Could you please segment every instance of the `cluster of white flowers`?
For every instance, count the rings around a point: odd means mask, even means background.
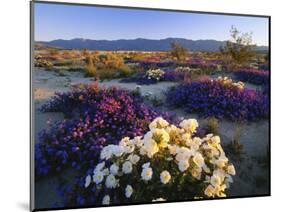
[[[149,124],[149,131],[143,136],[138,136],[132,139],[126,137],[121,140],[118,145],[111,145],[105,146],[101,152],[100,157],[104,161],[98,164],[95,168],[92,175],[85,176],[85,187],[91,186],[91,184],[109,189],[121,189],[124,193],[124,197],[129,198],[140,192],[138,189],[146,189],[145,186],[139,187],[136,182],[158,186],[159,184],[172,186],[176,179],[182,178],[187,179],[193,179],[188,186],[197,185],[195,182],[205,186],[198,186],[198,194],[193,198],[204,197],[225,197],[225,189],[229,187],[229,184],[233,182],[231,175],[235,175],[235,169],[226,156],[220,144],[220,137],[212,134],[209,134],[202,138],[195,136],[196,131],[199,126],[197,120],[193,119],[183,120],[178,127],[170,124],[162,118],[158,117]],[[107,193],[102,200],[102,204],[110,204],[110,197]],[[159,201],[156,199],[151,198],[151,201]],[[161,164],[166,164],[164,168]]]
[[[235,87],[239,89],[244,89],[244,85],[245,86],[243,82],[239,81],[237,82],[233,82],[231,78],[226,77],[222,77],[220,76],[215,80],[217,81],[223,84],[223,85]]]
[[[146,73],[146,77],[149,79],[155,79],[159,81],[164,75],[165,73],[163,70],[159,69],[149,69]]]
[[[175,69],[177,72],[190,72],[191,70],[191,68],[189,67],[180,67],[182,66],[178,67]]]

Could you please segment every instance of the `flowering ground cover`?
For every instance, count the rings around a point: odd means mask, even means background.
[[[269,72],[266,70],[261,70],[249,69],[245,69],[247,70],[243,70],[235,71],[234,74],[235,78],[244,82],[247,82],[258,85],[262,85],[269,84]]]
[[[118,81],[109,76],[107,81],[99,81],[99,85],[92,84],[93,78],[84,78],[81,73],[65,72],[66,76],[57,75],[53,66],[45,75],[38,71],[35,86],[42,89],[43,94],[36,102],[36,123],[38,123],[35,148],[36,192],[44,194],[50,192],[51,199],[42,194],[36,201],[40,207],[68,207],[144,203],[156,201],[172,201],[240,196],[259,195],[268,194],[268,173],[266,149],[268,145],[269,83],[265,80],[269,73],[265,71],[245,71],[238,77],[238,71],[234,73],[227,72],[227,76],[233,76],[242,82],[235,82],[228,78],[211,79],[221,70],[222,60],[204,56],[199,61],[191,54],[190,59],[181,64],[178,62],[168,63],[168,57],[158,57],[137,61],[131,60],[126,61],[128,66],[133,69],[135,75],[123,76]],[[190,113],[203,124],[199,127],[197,121],[193,119],[178,121],[187,118],[185,112]],[[44,124],[50,120],[61,120],[49,123],[47,128]],[[122,59],[128,53],[117,53]],[[260,91],[249,89],[245,86],[254,87]],[[52,112],[64,113],[64,121],[61,115]],[[141,61],[147,62],[142,66],[138,63]],[[152,86],[137,86],[138,83]],[[208,120],[217,119],[217,124]],[[248,82],[257,85],[252,86],[243,82]],[[120,86],[129,90],[118,88],[111,86]],[[200,119],[206,117],[212,118],[207,120]],[[58,65],[55,59],[52,63]],[[53,91],[59,91],[54,96]]]
[[[148,128],[148,123],[156,117],[160,115],[168,118],[168,113],[161,113],[155,109],[144,104],[142,97],[129,91],[113,87],[108,89],[99,87],[96,84],[92,85],[81,85],[66,93],[57,93],[52,99],[42,106],[41,112],[63,112],[68,119],[61,122],[54,123],[51,129],[42,131],[39,136],[39,142],[35,145],[36,154],[35,152],[36,172],[37,176],[41,176],[53,172],[60,172],[63,168],[71,166],[75,168],[80,169],[87,165],[92,165],[96,163],[99,151],[104,145],[115,144],[125,135],[132,137],[142,135]]]
[[[104,146],[100,154],[100,162],[88,170],[86,176],[80,178],[79,183],[74,187],[65,187],[61,192],[67,205],[100,205],[149,202],[158,201],[167,201],[184,200],[198,198],[204,198],[225,197],[227,189],[233,181],[231,175],[235,175],[235,169],[226,156],[220,142],[220,137],[212,134],[208,134],[201,137],[195,135],[198,125],[197,120],[193,119],[183,120],[178,127],[171,124],[159,116],[149,124],[149,130],[142,136],[138,136],[133,138],[125,137],[117,144]]]
[[[144,69],[146,70],[157,67],[158,68],[162,68],[173,67],[177,64],[173,61],[163,62],[157,62],[143,61],[139,61],[139,65]]]
[[[122,79],[120,82],[134,82],[138,84],[143,85],[155,84],[162,81],[178,82],[182,81],[187,78],[190,78],[190,73],[186,71],[187,72],[180,71],[176,69],[167,69],[163,70],[159,69],[149,69],[148,71],[144,72],[140,72],[130,77]]]
[[[193,81],[184,83],[170,89],[166,93],[167,104],[174,107],[181,107],[188,113],[198,113],[204,117],[208,117],[213,116],[219,118],[227,118],[232,120],[251,121],[269,117],[269,102],[268,95],[263,92],[245,88],[243,82],[233,83],[231,79],[225,78],[219,78],[214,80],[208,79]]]

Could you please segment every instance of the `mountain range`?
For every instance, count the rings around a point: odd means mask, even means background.
[[[214,52],[219,51],[220,47],[225,45],[226,41],[208,40],[193,40],[181,38],[169,38],[156,40],[154,39],[145,39],[141,38],[133,39],[106,40],[95,40],[79,38],[68,40],[60,39],[49,41],[37,41],[36,44],[59,47],[66,49],[79,49],[102,50],[108,50],[115,51],[119,50],[128,51],[165,51],[170,50],[172,42],[178,42],[184,47],[191,51],[210,51]],[[257,51],[267,51],[269,47],[265,46],[256,46],[255,49]]]

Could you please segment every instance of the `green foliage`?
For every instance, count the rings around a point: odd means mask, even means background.
[[[104,54],[92,53],[91,56],[87,56],[85,59],[86,65],[87,63],[86,69],[86,73],[91,73],[89,74],[85,74],[88,76],[92,76],[97,77],[102,80],[122,77],[126,77],[134,73],[124,62],[122,57],[120,57],[117,53],[108,52]]]
[[[219,120],[214,117],[210,117],[206,119],[205,118],[204,124],[208,131],[209,132],[214,134],[218,134]]]
[[[188,56],[188,52],[187,49],[182,46],[178,43],[177,42],[173,42],[172,44],[171,42],[171,48],[172,48],[170,52],[170,55],[174,58],[175,58],[177,62],[183,62],[185,61],[187,56]]]
[[[230,31],[231,39],[232,40],[227,41],[225,45],[220,49],[222,56],[224,56],[226,60],[226,64],[227,63],[233,66],[238,66],[243,65],[251,60],[255,55],[253,48],[256,46],[252,44],[252,34],[250,33],[242,33],[239,31],[233,25]]]
[[[57,56],[59,53],[60,52],[56,49],[50,49],[50,51],[49,52],[51,56]]]
[[[40,67],[48,69],[53,67],[53,63],[49,61],[40,59],[39,60],[35,60],[35,64],[34,62],[35,67]]]
[[[120,68],[118,68],[117,72],[118,70],[118,74],[119,76],[117,77],[127,77],[133,74],[134,73],[136,72],[132,70],[131,70],[129,66],[125,65],[121,66]]]
[[[93,61],[91,57],[89,55],[86,59],[85,75],[87,77],[97,77],[97,69],[93,63]]]
[[[73,62],[72,60],[61,60],[54,62],[54,65],[57,66],[70,66],[74,63]]]

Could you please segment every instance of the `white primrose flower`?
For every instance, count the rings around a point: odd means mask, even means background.
[[[130,138],[128,137],[124,137],[124,139],[123,137],[119,143],[119,146],[125,146],[129,145],[130,141]]]
[[[100,158],[103,159],[107,160],[111,158],[113,154],[113,148],[116,146],[114,145],[107,145],[109,146],[105,146],[102,150],[100,154]]]
[[[164,171],[162,171],[160,175],[160,179],[163,184],[166,184],[170,181],[171,177],[170,173],[166,170]]]
[[[193,151],[197,151],[200,147],[201,143],[202,145],[202,140],[198,137],[193,137],[195,138],[191,139],[191,144],[189,145],[190,147]]]
[[[176,150],[176,159],[178,162],[184,160],[189,160],[189,159],[193,154],[193,153],[189,148],[183,147],[178,147]]]
[[[189,161],[187,160],[181,160],[180,162],[179,160],[178,167],[181,172],[182,172],[186,171],[189,167]]]
[[[109,146],[105,146],[102,150],[100,156],[101,159],[108,160],[113,156],[120,157],[124,153],[125,149],[123,146],[115,145],[107,145]]]
[[[168,148],[171,155],[176,155],[177,151],[176,152],[177,149],[177,145],[168,145]]]
[[[192,135],[188,132],[186,132],[182,134],[182,138],[185,142],[186,146],[190,146],[192,142]]]
[[[202,168],[203,168],[203,169],[206,173],[210,173],[211,171],[209,167],[205,164],[204,164]]]
[[[143,168],[141,175],[142,179],[142,180],[147,181],[151,180],[152,178],[153,172],[152,168]]]
[[[197,154],[196,152],[193,158],[193,162],[200,168],[202,168],[203,167],[205,163],[204,164],[204,159],[201,153],[197,152]]]
[[[113,163],[110,167],[110,173],[114,175],[117,175],[119,170],[119,169],[118,165],[114,164]]]
[[[210,183],[215,187],[220,186],[222,182],[221,179],[221,177],[217,175],[213,175],[210,179]]]
[[[107,176],[106,179],[105,184],[107,188],[116,188],[118,184],[118,181],[113,174],[111,174]]]
[[[99,184],[103,181],[104,177],[104,173],[102,171],[98,171],[94,173],[93,178],[93,182],[97,184]]]
[[[212,144],[213,145],[216,147],[220,144],[220,137],[218,136],[214,136],[210,139]]]
[[[149,125],[149,129],[152,130],[156,128],[164,128],[168,126],[169,124],[168,122],[161,117],[157,117],[159,118],[155,118]]]
[[[181,127],[187,131],[192,133],[196,132],[196,130],[199,125],[196,119],[187,119],[189,120],[184,120],[180,123],[180,127]]]
[[[113,145],[112,150],[112,154],[117,157],[118,157],[122,156],[125,151],[125,148],[121,146],[117,145]]]
[[[104,175],[104,176],[108,175],[110,171],[108,170],[110,169],[106,168],[102,170],[102,171]]]
[[[235,168],[233,165],[229,165],[227,168],[227,173],[233,175],[237,174],[236,173]]]
[[[130,140],[129,137],[124,137],[119,143],[120,148],[123,152],[127,153],[131,153],[133,152],[135,148],[135,144],[134,144],[133,140]]]
[[[142,166],[143,170],[145,168],[149,168],[150,166],[150,162],[146,162],[148,163],[144,163]]]
[[[150,139],[146,139],[144,142],[144,146],[142,148],[145,153],[146,151],[147,156],[150,158],[152,158],[154,154],[156,154],[159,150],[159,148],[156,142],[152,139],[148,140]]]
[[[125,189],[125,196],[128,198],[130,198],[133,192],[133,189],[131,185],[127,185]]]
[[[142,141],[141,136],[138,136],[134,138],[133,141],[133,142],[135,146],[140,147],[143,145],[143,139]]]
[[[90,185],[91,181],[91,177],[92,176],[88,175],[85,180],[84,188],[85,187],[86,188]]]
[[[216,159],[214,164],[218,166],[219,168],[223,168],[226,164],[228,162],[228,158],[224,155],[221,155],[217,160]]]
[[[109,195],[105,195],[102,200],[102,204],[105,205],[109,205],[110,203],[110,196]]]
[[[158,147],[162,147],[163,148],[167,147],[168,143],[170,139],[170,138],[169,134],[164,130],[166,129],[160,129],[156,128],[151,130],[152,134],[152,138],[158,145]]]
[[[129,161],[127,161],[123,163],[122,168],[123,173],[128,174],[132,172],[133,168],[132,163]]]
[[[140,159],[140,157],[136,154],[133,154],[129,155],[127,159],[133,164],[135,164],[133,165],[137,164]]]
[[[201,177],[202,169],[197,167],[193,167],[191,171],[191,175],[195,178],[199,180],[201,179]]]
[[[208,185],[206,189],[204,190],[204,194],[208,197],[213,197],[215,192],[215,188],[211,185]]]
[[[98,164],[97,165],[95,168],[93,173],[99,172],[104,168],[105,164],[104,160],[103,162],[102,162]]]
[[[222,169],[216,169],[213,171],[213,175],[217,175],[220,176],[221,180],[223,181],[226,175],[225,171]]]

